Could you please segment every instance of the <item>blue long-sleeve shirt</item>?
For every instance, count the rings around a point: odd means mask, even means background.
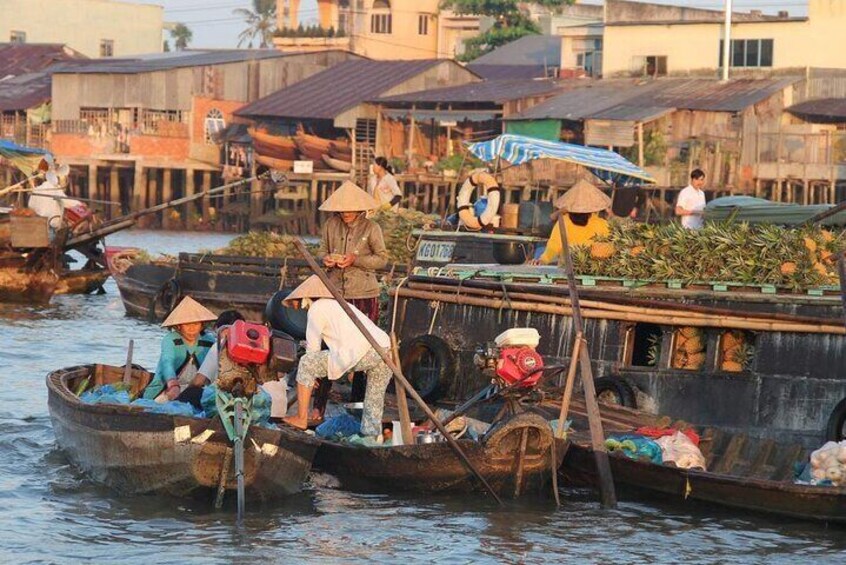
[[[178,331],[172,330],[166,334],[162,340],[160,356],[153,379],[145,389],[143,397],[149,399],[154,399],[165,390],[167,381],[176,378],[187,362],[195,362],[198,369],[201,365],[209,350],[216,342],[216,336],[212,331],[206,330],[202,332],[193,346],[188,346]]]

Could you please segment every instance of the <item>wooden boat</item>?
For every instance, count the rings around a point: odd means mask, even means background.
[[[619,453],[611,453],[610,458],[615,485],[625,492],[648,493],[668,502],[683,504],[699,501],[734,508],[780,516],[827,522],[846,523],[846,487],[815,486],[794,484],[794,464],[808,462],[809,450],[795,444],[782,443],[771,440],[758,441],[741,434],[732,434],[709,428],[702,435],[700,448],[707,461],[707,471],[681,469],[668,464],[662,465],[630,459]],[[594,485],[596,480],[595,463],[587,431],[570,434],[570,442],[561,472],[566,485]],[[612,426],[613,431],[630,433],[634,428],[626,429],[622,426]],[[585,429],[584,422],[578,429]],[[618,414],[622,409],[614,409]]]
[[[348,145],[341,144],[337,142],[331,142],[329,148],[329,156],[335,159],[350,162],[352,161],[352,147]]]
[[[297,159],[297,150],[296,146],[289,148],[282,148],[261,142],[257,140],[253,140],[253,148],[256,154],[266,157],[277,159],[293,161]]]
[[[275,170],[291,170],[293,167],[293,160],[278,159],[261,155],[256,155],[255,158],[256,162],[269,168]]]
[[[317,165],[319,162],[322,166],[322,158],[328,151],[302,144],[298,139],[297,144],[300,155],[302,159],[314,161]]]
[[[298,132],[294,138],[297,143],[298,147],[306,146],[322,153],[325,153],[329,151],[332,140],[327,139],[314,135],[302,132]],[[342,147],[345,144],[341,144]]]
[[[296,150],[296,146],[294,142],[293,138],[289,137],[273,135],[266,132],[258,130],[254,128],[249,128],[248,132],[253,141],[261,144],[267,147],[271,147],[284,152],[291,152]]]
[[[126,494],[154,493],[175,496],[212,495],[221,483],[229,490],[236,489],[236,479],[229,463],[231,446],[219,419],[189,418],[147,413],[131,405],[84,404],[73,392],[85,378],[98,385],[122,381],[123,368],[100,365],[86,365],[54,371],[47,376],[49,411],[59,447],[67,454],[72,463],[94,481]],[[312,437],[289,428],[271,429],[252,425],[245,448],[245,478],[247,497],[265,500],[299,492],[308,475],[318,444]],[[146,386],[151,374],[137,369],[132,371],[132,390],[136,392]]]
[[[102,290],[103,284],[111,275],[107,269],[98,268],[96,269],[83,269],[67,271],[61,274],[55,290],[55,294],[90,294]]]
[[[420,493],[481,491],[482,487],[447,443],[441,443],[369,448],[322,440],[315,461],[315,469],[335,476],[344,488],[368,492],[413,492]],[[496,425],[479,442],[462,438],[458,442],[468,457],[498,494],[515,497],[528,492],[537,492],[540,487],[550,482],[553,468],[559,469],[566,445],[561,441],[556,442],[555,462],[552,458],[551,444],[554,440],[551,428],[546,420],[536,414],[524,413]],[[526,433],[526,447],[521,457],[521,442]]]
[[[324,154],[322,157],[322,159],[327,165],[333,169],[344,172],[350,172],[352,169],[352,164],[353,163],[336,159]]]
[[[294,287],[312,273],[302,259],[280,259],[183,253],[179,255],[178,262],[156,262],[125,265],[119,264],[111,258],[109,265],[128,315],[155,320],[163,319],[181,296],[189,295],[198,300],[216,313],[229,309],[237,309],[249,319],[262,320],[266,304],[273,294],[281,289]],[[406,272],[403,267],[393,267],[382,272],[384,276]]]

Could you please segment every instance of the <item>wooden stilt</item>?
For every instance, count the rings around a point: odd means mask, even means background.
[[[133,195],[131,209],[132,212],[140,210],[147,206],[147,191],[146,172],[140,161],[136,161],[133,182]]]
[[[109,218],[115,218],[121,215],[122,211],[119,202],[121,201],[120,194],[120,189],[119,168],[112,166],[109,172],[109,197],[108,199],[115,203],[110,206],[111,210],[110,211]]]
[[[183,196],[192,196],[196,193],[195,182],[195,171],[192,169],[185,169],[185,192]],[[188,202],[184,207],[183,217],[184,219],[184,224],[187,229],[191,229],[194,227],[191,224],[195,215],[196,206],[196,202]]]
[[[172,180],[172,169],[167,168],[163,169],[162,178],[162,202],[168,202],[173,199]],[[170,229],[173,223],[170,216],[170,211],[163,211],[161,224],[164,229]]]
[[[97,166],[92,164],[88,166],[88,198],[97,199]]]
[[[204,225],[210,223],[210,197],[207,193],[202,200],[202,217]],[[202,180],[201,189],[205,194],[211,187],[211,173],[205,170],[202,174]]]

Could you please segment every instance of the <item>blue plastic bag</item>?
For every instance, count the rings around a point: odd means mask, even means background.
[[[203,410],[197,411],[192,404],[175,400],[162,403],[158,403],[154,400],[141,398],[136,400],[131,403],[132,406],[138,406],[144,409],[144,411],[150,413],[189,417],[196,417],[200,418],[205,416]]]
[[[336,439],[349,437],[359,434],[361,425],[359,420],[348,414],[344,414],[328,419],[314,429],[317,436],[326,439]]]
[[[79,397],[82,402],[89,404],[129,404],[131,400],[129,392],[125,390],[118,390],[112,385],[104,385],[84,393]]]
[[[651,439],[640,435],[632,434],[611,434],[606,441],[606,447],[611,451],[620,451],[627,457],[631,459],[640,460],[644,458],[649,459],[652,463],[659,464],[663,464],[663,453],[660,445]]]
[[[487,197],[483,197],[474,202],[473,207],[473,212],[476,217],[480,217],[484,212],[487,206]],[[458,214],[456,213],[447,217],[446,220],[449,224],[454,225],[458,225]]]
[[[268,427],[271,413],[271,406],[272,398],[263,389],[259,388],[257,393],[252,397],[252,424]],[[215,384],[204,387],[201,399],[201,404],[206,417],[211,418],[218,417],[218,412],[216,402],[217,388]]]

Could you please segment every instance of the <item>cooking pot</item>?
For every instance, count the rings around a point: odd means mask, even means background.
[[[511,241],[493,241],[493,255],[498,264],[509,265],[524,264],[531,258],[528,244],[523,242]]]
[[[418,444],[426,444],[439,443],[445,441],[443,437],[439,432],[433,431],[421,431],[416,434],[415,443]]]

